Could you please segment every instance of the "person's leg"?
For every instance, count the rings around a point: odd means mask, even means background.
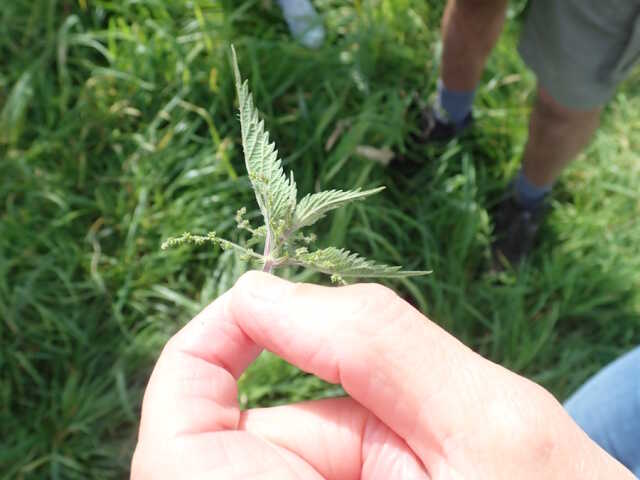
[[[503,199],[492,209],[494,228],[493,254],[501,265],[503,256],[513,264],[524,258],[533,246],[535,236],[547,210],[545,200],[554,181],[566,165],[571,162],[586,145],[597,127],[602,106],[608,101],[616,87],[640,56],[640,5],[636,2],[603,2],[599,0],[533,0],[529,2],[519,49],[522,58],[538,77],[538,94],[530,120],[529,137],[522,160],[522,166]]]
[[[497,261],[494,265],[500,270],[503,257],[511,263],[518,263],[533,247],[535,237],[546,214],[545,202],[554,182],[561,172],[578,154],[588,143],[599,124],[601,107],[579,110],[565,107],[552,98],[543,87],[538,87],[538,93],[530,119],[529,128],[529,136],[522,160],[521,168],[505,198],[492,212],[495,237],[492,247]]]
[[[610,454],[626,466],[640,478],[640,346],[636,348],[606,367],[587,382],[566,401],[565,408],[572,417],[591,438]]]
[[[530,118],[529,131],[529,136],[523,156],[523,173],[528,180],[537,187],[550,187],[565,166],[569,164],[588,143],[599,124],[601,107],[582,110],[568,109],[554,100],[544,88],[539,87],[536,101]]]
[[[485,63],[501,32],[505,17],[508,0],[448,0],[442,20],[442,31],[443,47],[436,103],[429,109],[421,113],[421,134],[418,138],[422,141],[442,141],[449,140],[458,134],[472,122],[471,109],[476,87],[481,78]]]
[[[507,0],[448,0],[442,21],[442,28],[443,50],[442,54],[440,78],[445,88],[455,92],[469,92],[475,89],[481,78],[485,63],[501,32],[506,14]]]
[[[585,147],[598,125],[601,109],[611,96],[617,85],[626,75],[640,57],[640,4],[636,2],[602,2],[598,0],[531,0],[519,48],[522,57],[538,78],[538,93],[530,121],[529,138],[524,154],[522,173],[534,186],[549,187],[565,166]]]

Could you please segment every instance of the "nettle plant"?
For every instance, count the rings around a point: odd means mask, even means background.
[[[204,236],[187,233],[169,239],[162,244],[163,249],[187,243],[197,244],[212,243],[224,249],[234,249],[246,259],[260,262],[263,271],[270,272],[277,268],[288,266],[300,266],[330,275],[333,283],[346,283],[345,279],[376,277],[396,278],[425,275],[427,271],[402,271],[401,267],[378,264],[342,248],[333,247],[312,249],[316,235],[304,232],[330,211],[380,192],[384,187],[367,190],[330,190],[306,195],[301,200],[297,201],[297,189],[292,172],[286,177],[274,143],[270,140],[248,87],[248,82],[241,79],[235,50],[232,46],[232,59],[239,104],[242,142],[246,167],[264,223],[258,227],[252,227],[245,217],[246,207],[241,208],[237,213],[236,220],[239,229],[247,231],[251,236],[244,246],[219,237],[213,231]],[[263,254],[253,250],[258,245],[263,245]]]

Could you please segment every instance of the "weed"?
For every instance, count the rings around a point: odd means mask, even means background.
[[[344,277],[374,277],[397,278],[425,275],[427,271],[403,271],[399,268],[376,264],[342,248],[331,247],[309,251],[308,246],[315,241],[315,234],[305,234],[302,229],[313,225],[330,211],[379,192],[385,187],[362,191],[358,189],[349,191],[331,190],[308,194],[297,203],[297,189],[293,173],[286,177],[274,143],[269,142],[269,134],[265,129],[246,82],[242,82],[235,50],[232,46],[232,59],[239,105],[243,147],[246,167],[264,223],[261,227],[253,228],[245,218],[246,206],[236,212],[236,221],[238,228],[249,232],[251,236],[245,246],[220,238],[212,231],[205,236],[188,233],[167,240],[162,244],[162,249],[186,243],[202,244],[208,242],[236,250],[247,260],[258,260],[263,266],[263,271],[270,272],[275,268],[290,266],[299,266],[331,275],[333,283],[344,283]],[[260,242],[264,245],[263,254],[256,253],[250,246]]]

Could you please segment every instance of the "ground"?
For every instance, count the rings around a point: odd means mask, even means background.
[[[410,140],[416,124],[409,105],[428,100],[437,79],[441,2],[418,0],[316,1],[326,16],[327,45],[312,52],[292,42],[274,1],[197,1],[15,0],[0,8],[0,419],[0,478],[124,478],[130,463],[144,385],[165,341],[204,305],[229,288],[247,266],[230,253],[204,247],[160,251],[162,240],[187,230],[235,237],[234,214],[243,205],[256,223],[258,212],[244,171],[229,56],[229,43],[235,43],[243,70],[288,169],[294,169],[301,194],[319,189],[388,186],[375,198],[327,217],[316,231],[320,244],[345,246],[377,261],[433,271],[430,276],[388,283],[431,318],[483,355],[543,384],[562,400],[591,374],[640,340],[640,84],[638,70],[618,91],[603,115],[603,125],[591,146],[565,174],[555,189],[552,211],[535,254],[522,267],[495,274],[488,269],[491,222],[487,212],[518,167],[536,81],[515,52],[523,1],[512,3],[507,28],[491,58],[475,104],[476,125],[469,136],[436,149],[417,145]],[[303,374],[272,356],[264,354],[242,379],[240,398],[244,405],[265,405],[342,393],[340,389]],[[362,145],[393,152],[397,159],[388,166],[362,153]],[[324,277],[286,270],[287,277],[327,283]]]

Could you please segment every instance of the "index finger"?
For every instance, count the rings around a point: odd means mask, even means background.
[[[387,288],[373,284],[355,285],[341,288],[295,284],[259,272],[249,272],[242,277],[232,291],[230,309],[236,322],[254,341],[299,367],[333,383],[340,383],[353,398],[371,411],[403,438],[425,463],[431,466],[433,478],[446,455],[442,450],[447,439],[469,427],[469,417],[483,378],[487,362],[429,320]]]
[[[263,349],[252,341],[233,320],[228,308],[231,297],[229,291],[209,305],[175,335],[166,345],[154,369],[145,392],[140,427],[140,437],[155,438],[170,438],[177,435],[199,433],[206,431],[235,430],[241,418],[237,400],[237,379]]]

